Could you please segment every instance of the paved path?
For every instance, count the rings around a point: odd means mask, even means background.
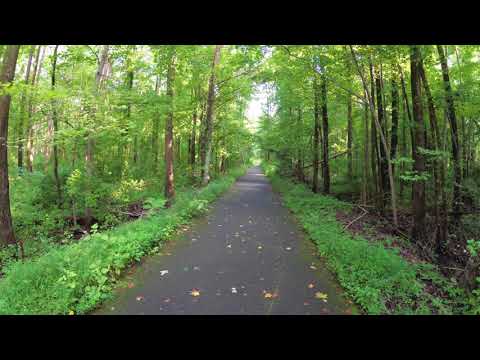
[[[241,177],[227,193],[215,202],[208,216],[194,222],[189,229],[165,247],[161,254],[150,257],[127,276],[127,281],[130,285],[118,290],[114,301],[106,303],[96,314],[220,314],[350,314],[352,309],[341,296],[341,290],[315,254],[315,246],[302,233],[287,209],[282,206],[280,196],[272,192],[271,185],[259,167],[254,167]],[[200,293],[195,296],[194,288]]]

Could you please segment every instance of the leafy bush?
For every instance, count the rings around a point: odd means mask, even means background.
[[[175,202],[170,209],[153,212],[147,218],[125,224],[106,232],[93,234],[78,243],[53,249],[46,254],[30,261],[13,263],[5,269],[5,277],[0,282],[0,314],[67,314],[71,313],[82,314],[88,312],[109,296],[114,283],[123,270],[133,261],[138,261],[160,242],[169,239],[178,227],[206,210],[206,204],[216,198],[230,187],[235,180],[244,170],[238,169],[221,178],[214,181],[203,189],[179,192]]]

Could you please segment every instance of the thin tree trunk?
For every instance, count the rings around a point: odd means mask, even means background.
[[[27,124],[25,133],[26,139],[26,166],[28,171],[31,172],[33,171],[33,140],[32,127],[33,105],[33,94],[29,95],[28,107]],[[42,46],[39,46],[35,58],[35,64],[32,76],[31,84],[32,86],[32,93],[36,82],[37,72],[39,67],[40,55],[41,50]]]
[[[28,90],[26,89],[22,93],[20,103],[20,109],[21,113],[19,118],[18,131],[18,137],[17,162],[19,170],[22,170],[24,165],[23,162],[23,155],[25,136],[24,127],[24,123],[26,114],[26,110],[28,95]],[[28,86],[30,77],[31,67],[33,59],[35,49],[35,45],[31,45],[29,55],[24,82],[26,86]]]
[[[353,140],[353,130],[352,107],[352,98],[350,94],[348,95],[347,104],[347,145],[348,155],[347,153],[348,161],[348,169],[347,174],[349,179],[353,179],[353,152],[352,148]]]
[[[371,160],[372,175],[374,182],[374,195],[375,201],[378,207],[380,207],[378,193],[380,189],[378,178],[377,166],[378,162],[379,154],[377,143],[377,136],[374,113],[370,112],[371,114],[371,151]],[[370,75],[370,85],[372,101],[373,111],[376,111],[376,101],[375,96],[376,92],[375,88],[373,70],[373,65],[370,59],[369,65]]]
[[[323,147],[322,155],[323,157],[322,161],[323,183],[323,193],[328,194],[330,193],[330,181],[329,158],[329,127],[328,120],[327,97],[327,90],[326,79],[324,74],[321,79],[321,92],[322,114],[322,124],[323,132],[322,130],[323,139],[322,143]]]
[[[52,99],[52,109],[53,131],[53,148],[54,176],[56,185],[58,200],[58,204],[60,208],[63,202],[62,198],[62,194],[61,187],[58,170],[58,146],[57,142],[58,126],[57,105],[55,99]],[[51,88],[54,92],[56,83],[56,76],[57,54],[59,45],[55,45],[52,61]]]
[[[407,113],[405,101],[402,104],[402,136],[401,151],[401,155],[404,159],[407,155],[407,141],[406,126],[407,128],[406,119],[406,111]],[[400,198],[403,198],[404,182],[404,181],[400,179],[400,195],[399,193]],[[401,173],[403,173],[405,169],[405,164],[403,161],[400,165],[400,169]]]
[[[205,159],[206,151],[205,153],[206,143],[206,133],[205,131],[206,127],[205,123],[205,119],[206,101],[202,106],[202,112],[200,118],[200,127],[199,131],[200,135],[199,144],[198,148],[200,161],[200,176],[202,180],[204,176],[205,164]]]
[[[0,248],[12,244],[16,244],[16,240],[13,227],[10,205],[8,167],[8,146],[7,148],[9,114],[11,99],[11,95],[7,94],[2,95],[0,94]],[[0,73],[0,90],[8,86],[14,79],[17,60],[20,46],[18,45],[8,45],[2,63],[2,67]]]
[[[192,117],[192,130],[190,140],[189,148],[190,162],[192,174],[192,179],[194,176],[195,171],[196,151],[196,136],[197,114],[197,107],[195,104],[195,108]]]
[[[381,197],[381,210],[385,207],[386,198],[388,194],[388,172],[386,160],[386,150],[383,146],[379,146],[379,178]],[[377,71],[375,82],[376,86],[377,104],[377,109],[378,113],[377,117],[381,128],[382,133],[386,134],[385,118],[384,114],[383,103],[383,98],[380,74]]]
[[[375,120],[375,124],[377,129],[380,133],[380,137],[386,153],[387,154],[388,170],[389,179],[390,183],[391,201],[393,216],[394,225],[398,228],[398,220],[396,202],[396,194],[395,185],[393,177],[393,173],[390,158],[390,154],[388,150],[388,146],[384,135],[382,131],[374,110],[373,104],[372,97],[369,93],[368,87],[364,76],[361,70],[359,65],[354,51],[352,46],[350,44],[350,49],[358,72],[361,78],[367,97],[370,108],[370,110],[373,114]]]
[[[203,176],[202,183],[204,186],[208,184],[210,180],[209,170],[212,148],[213,121],[214,121],[215,94],[216,72],[216,68],[218,65],[220,58],[220,52],[223,45],[216,45],[214,52],[210,78],[209,83],[207,105],[207,112],[205,122],[205,146],[204,150],[205,154],[204,159],[205,159]]]
[[[127,59],[127,77],[126,79],[127,89],[130,94],[133,88],[134,76],[134,71],[132,67],[130,55],[132,54],[129,53]],[[137,165],[138,159],[138,136],[136,127],[134,132],[133,147],[133,164]],[[127,122],[129,122],[131,117],[131,108],[132,104],[129,99],[127,105],[126,114]],[[132,51],[135,52],[135,47],[133,47]]]
[[[399,109],[399,99],[397,83],[394,78],[392,81],[392,109],[391,140],[391,154],[390,156],[393,161],[396,157],[398,141],[398,131]],[[395,169],[394,165],[392,165],[393,172]]]
[[[363,182],[362,203],[366,206],[368,199],[368,177],[369,145],[369,126],[368,128],[369,116],[368,106],[366,103],[364,106],[364,131],[365,135],[364,150],[364,155],[363,178]]]
[[[159,135],[160,119],[159,117],[160,115],[158,111],[154,114],[152,134],[152,145],[153,163],[153,167],[154,173],[156,173],[158,168],[159,150]],[[157,75],[155,88],[155,92],[158,97],[160,83],[160,79],[158,75]]]
[[[416,175],[423,176],[425,171],[425,161],[424,156],[421,152],[421,148],[425,148],[424,124],[420,76],[418,70],[421,59],[419,47],[414,44],[411,48],[410,62],[411,60],[411,84],[414,124],[415,144],[413,149],[414,155],[414,171]],[[412,238],[416,243],[420,244],[424,243],[426,239],[425,218],[426,213],[425,190],[425,181],[421,179],[413,182],[413,197],[412,201],[413,217]]]
[[[461,203],[461,172],[460,159],[459,144],[457,122],[455,110],[455,107],[452,90],[449,77],[449,71],[444,51],[442,45],[437,45],[437,50],[442,69],[443,85],[444,85],[447,115],[450,125],[451,133],[452,151],[454,175],[453,194],[453,214],[454,226],[457,227],[460,225],[461,211],[462,206]]]
[[[433,159],[434,179],[435,188],[434,193],[434,208],[436,227],[436,236],[435,240],[437,248],[437,253],[440,254],[445,244],[447,236],[447,223],[448,219],[447,210],[447,201],[444,184],[445,184],[445,165],[443,159]],[[442,150],[442,143],[433,99],[423,65],[423,61],[420,61],[419,70],[428,103],[429,116],[432,138],[432,148],[437,151]],[[438,198],[440,195],[440,208],[438,204]]]
[[[318,185],[319,165],[320,159],[319,160],[320,127],[320,120],[319,89],[317,77],[315,75],[313,87],[314,95],[314,130],[313,163],[313,172],[312,191],[316,194],[318,191]]]
[[[165,130],[165,197],[167,200],[165,205],[167,208],[171,206],[175,196],[173,163],[174,155],[173,140],[174,94],[175,68],[175,58],[176,56],[174,47],[169,51],[171,51],[167,75],[167,94],[169,106],[169,109],[166,121]]]

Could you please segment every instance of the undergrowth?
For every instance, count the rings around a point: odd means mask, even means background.
[[[296,184],[277,175],[275,165],[263,163],[265,172],[272,182],[273,187],[283,195],[285,205],[293,212],[317,247],[319,253],[326,261],[327,265],[336,275],[345,292],[368,314],[442,314],[465,313],[465,295],[462,289],[443,277],[432,264],[411,264],[399,255],[396,249],[388,249],[381,243],[370,242],[361,236],[354,236],[343,229],[342,225],[336,220],[336,211],[351,211],[351,205],[329,196],[315,195],[304,184]],[[442,289],[442,294],[431,294],[426,290],[429,283]]]
[[[5,276],[0,282],[0,314],[84,314],[95,308],[97,305],[111,296],[111,291],[122,271],[133,262],[139,260],[145,255],[161,246],[164,241],[170,238],[179,227],[207,210],[207,204],[215,199],[230,187],[238,176],[244,174],[244,169],[235,169],[227,175],[212,182],[205,188],[186,191],[178,193],[174,205],[169,209],[155,209],[156,204],[163,204],[163,201],[150,201],[151,209],[148,216],[137,221],[126,223],[108,231],[91,234],[78,243],[55,248],[36,258],[23,262],[14,262],[4,268]]]

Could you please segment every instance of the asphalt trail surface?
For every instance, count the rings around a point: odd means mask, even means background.
[[[214,203],[208,215],[194,222],[186,231],[165,246],[160,254],[149,257],[129,272],[124,280],[126,285],[116,290],[115,299],[104,304],[95,314],[146,314],[225,315],[311,315],[352,314],[353,307],[343,298],[341,290],[316,254],[314,245],[306,238],[288,210],[282,205],[280,196],[272,191],[271,185],[259,167],[253,167],[233,185],[231,189]]]

